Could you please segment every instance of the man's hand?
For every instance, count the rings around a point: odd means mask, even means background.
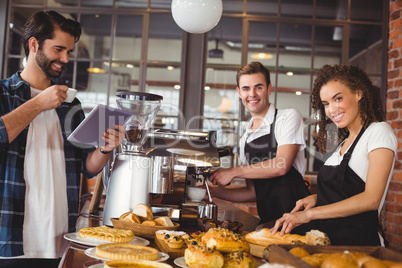
[[[212,173],[212,175],[210,175],[208,179],[215,185],[224,186],[228,185],[236,176],[236,167],[234,168],[222,168]]]
[[[47,88],[39,94],[34,98],[40,106],[43,111],[46,110],[50,110],[59,107],[64,101],[67,97],[67,93],[68,87],[64,85],[54,85]]]
[[[125,131],[125,127],[123,126],[115,125],[115,129],[107,129],[105,133],[103,134],[102,138],[106,143],[106,145],[102,147],[102,150],[107,152],[111,151],[117,147],[121,144],[124,138]]]

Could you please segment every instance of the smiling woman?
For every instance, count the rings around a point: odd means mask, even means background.
[[[385,122],[378,88],[374,86],[362,69],[356,66],[338,65],[332,66],[326,65],[318,71],[311,97],[313,108],[319,115],[318,145],[323,153],[333,148],[327,148],[328,139],[334,137],[341,141],[321,168],[317,177],[318,190],[316,195],[311,195],[298,201],[291,213],[286,213],[276,221],[275,227],[270,230],[273,234],[282,226],[281,234],[288,233],[295,227],[308,223],[316,219],[315,228],[326,233],[333,245],[350,245],[377,246],[387,244],[378,233],[379,224],[378,217],[383,205],[391,177],[397,146],[396,138],[391,127]],[[331,121],[339,127],[335,130],[327,129],[326,125]]]

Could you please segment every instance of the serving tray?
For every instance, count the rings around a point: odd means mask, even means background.
[[[314,267],[306,263],[299,258],[288,252],[291,249],[295,247],[301,247],[308,251],[310,254],[319,253],[341,253],[346,251],[353,252],[360,252],[365,253],[373,257],[377,258],[381,260],[386,260],[398,262],[402,262],[402,254],[389,249],[383,247],[359,246],[330,246],[294,245],[285,244],[281,245],[271,245],[266,248],[267,252],[264,252],[264,259],[270,263],[274,263],[287,264],[296,267],[307,268]]]

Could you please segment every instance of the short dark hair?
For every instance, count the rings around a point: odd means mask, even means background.
[[[29,40],[32,36],[36,38],[40,47],[46,39],[51,39],[54,37],[54,33],[55,27],[59,27],[62,31],[71,34],[74,38],[76,43],[79,39],[81,34],[81,26],[79,22],[66,18],[60,14],[55,11],[40,11],[30,16],[24,26],[23,44],[25,51],[25,55],[28,56],[29,52]]]
[[[267,88],[271,83],[270,78],[270,73],[268,69],[260,62],[254,61],[256,62],[251,62],[248,64],[238,69],[237,72],[236,79],[237,87],[239,87],[239,81],[241,76],[243,75],[247,75],[252,74],[261,73],[264,75],[267,85],[266,84]]]

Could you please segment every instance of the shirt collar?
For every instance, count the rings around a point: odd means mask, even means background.
[[[260,127],[256,130],[254,131],[256,132],[261,129],[263,128],[270,127],[271,124],[273,123],[275,114],[275,108],[274,104],[270,103],[269,109],[264,117],[264,120]],[[251,128],[253,122],[253,118],[251,118],[246,127],[246,133],[248,134],[252,132],[254,132]]]

